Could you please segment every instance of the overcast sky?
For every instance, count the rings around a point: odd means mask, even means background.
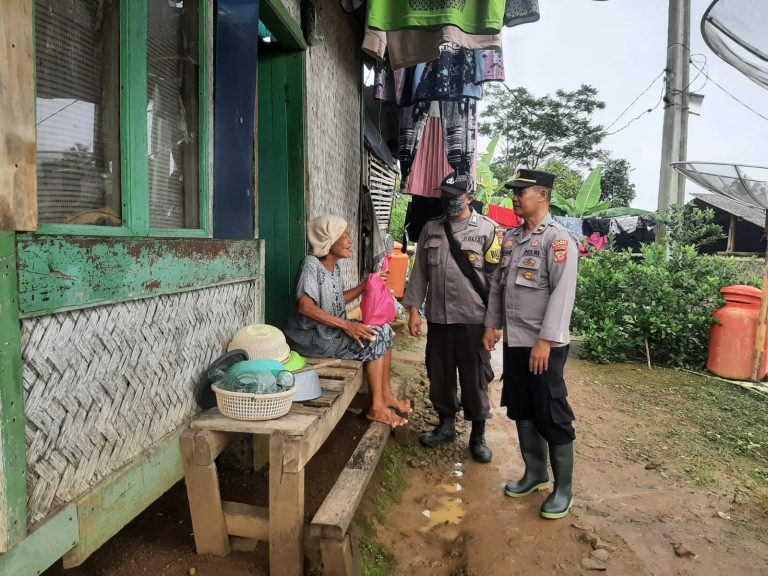
[[[662,72],[666,64],[668,0],[610,0],[606,2],[587,0],[540,0],[541,20],[504,30],[506,82],[510,87],[523,86],[540,96],[558,89],[574,90],[583,83],[595,86],[607,107],[596,117],[601,124],[608,125]],[[726,162],[768,166],[768,122],[743,107],[710,82],[702,89],[706,79],[702,76],[691,85],[691,90],[705,95],[701,116],[690,115],[688,160]],[[627,159],[635,170],[630,175],[638,190],[633,206],[647,209],[657,209],[663,106],[661,105],[621,132],[605,139],[602,146],[616,157]],[[706,55],[709,76],[751,107],[768,117],[768,93],[721,60],[705,44],[700,31],[700,21],[711,0],[692,0],[691,50]],[[660,80],[612,129],[618,128],[643,111],[657,104],[662,86]],[[689,197],[695,185],[689,183],[686,188]],[[692,78],[698,72],[692,67]]]

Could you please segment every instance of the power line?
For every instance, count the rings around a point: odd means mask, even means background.
[[[619,121],[634,104],[653,87],[653,86],[665,73],[664,69],[660,74],[656,76],[648,86],[624,109],[614,121],[605,128],[605,132],[606,132]]]
[[[768,117],[759,112],[744,102],[727,90],[713,79],[709,75],[703,68],[699,68],[695,63],[691,62],[692,65],[703,74],[708,81],[710,81],[722,91],[738,103],[758,116],[765,120],[768,120]]]

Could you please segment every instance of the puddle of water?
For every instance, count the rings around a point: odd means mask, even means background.
[[[446,524],[455,525],[460,524],[465,515],[463,500],[455,496],[464,488],[458,483],[444,484],[440,486],[445,495],[439,498],[434,510],[426,510],[422,513],[427,520],[427,524],[419,529],[423,533],[429,532],[437,526]]]

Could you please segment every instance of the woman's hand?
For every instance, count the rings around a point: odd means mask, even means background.
[[[384,282],[386,283],[390,274],[389,268],[376,273],[375,274],[379,275]]]
[[[366,345],[365,341],[369,342],[375,340],[376,336],[376,332],[370,327],[364,324],[357,322],[347,322],[343,329],[347,335],[355,340],[358,345],[363,349]]]

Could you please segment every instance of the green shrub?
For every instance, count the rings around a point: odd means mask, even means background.
[[[600,362],[622,361],[645,356],[647,342],[652,363],[676,366],[703,367],[707,356],[710,327],[715,322],[711,314],[724,303],[719,292],[722,287],[735,284],[759,285],[761,279],[752,274],[746,274],[735,260],[712,256],[699,256],[693,246],[672,247],[667,259],[667,248],[663,245],[653,244],[642,247],[642,258],[636,259],[628,252],[602,251],[580,261],[576,306],[573,315],[573,330],[584,339],[584,350],[591,359]]]

